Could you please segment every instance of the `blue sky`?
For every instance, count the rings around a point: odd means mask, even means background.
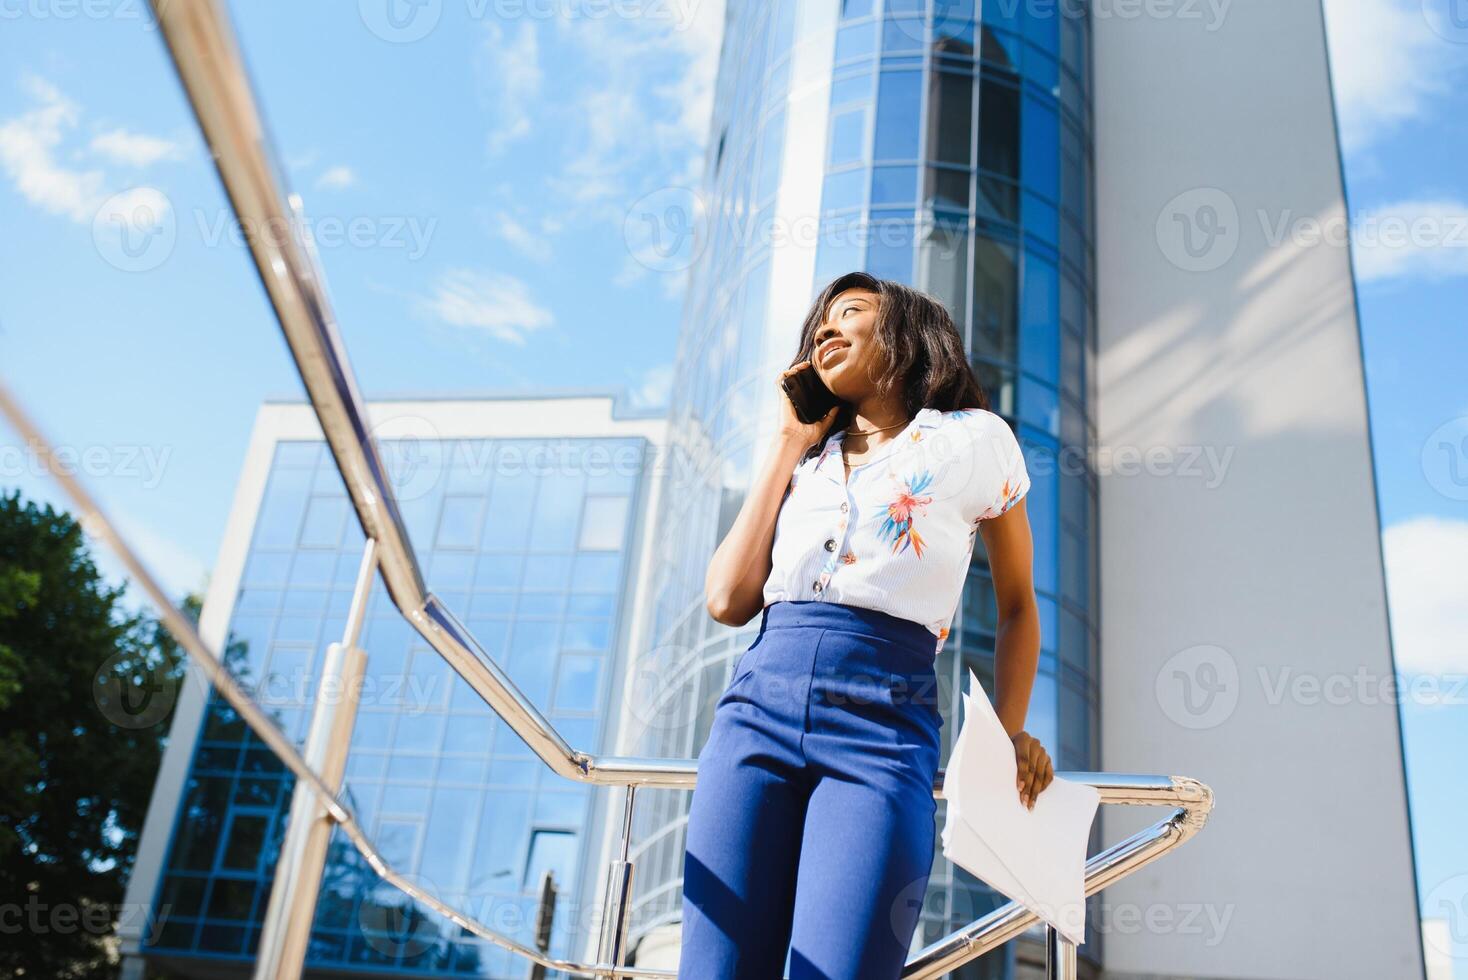
[[[628,235],[628,215],[643,196],[694,183],[701,171],[723,4],[621,3],[648,16],[589,16],[614,5],[512,4],[528,14],[504,20],[486,0],[427,4],[431,18],[397,26],[381,17],[381,0],[329,3],[234,3],[236,24],[287,176],[304,199],[354,367],[367,394],[625,386],[638,405],[657,406],[666,399],[684,282]],[[36,1],[0,9],[0,284],[0,373],[55,441],[83,455],[85,479],[169,588],[200,588],[218,545],[251,423],[262,399],[300,394],[261,288],[227,223],[227,206],[142,0]],[[1346,169],[1396,653],[1403,673],[1468,676],[1468,402],[1463,311],[1468,305],[1468,127],[1468,36],[1435,0],[1327,0],[1329,38]],[[1468,805],[1459,752],[1468,742],[1468,691],[1441,685],[1448,707],[1410,700],[1403,708],[1423,914],[1446,915],[1436,902],[1468,896],[1468,840],[1459,823]],[[12,452],[0,483],[60,504],[58,490]],[[148,208],[172,233],[123,243],[115,217]],[[1416,229],[1408,246],[1375,243],[1394,222]],[[1459,947],[1459,976],[1468,976],[1468,948]],[[557,5],[580,16],[541,16]]]

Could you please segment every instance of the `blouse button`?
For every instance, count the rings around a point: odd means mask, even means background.
[[[832,553],[836,547],[836,541],[833,539],[827,539],[824,544],[825,550]]]
[[[849,509],[849,505],[847,501],[843,501],[839,508],[842,513],[846,513]]]
[[[823,589],[823,583],[818,580],[813,583],[812,589],[816,593],[820,593]]]

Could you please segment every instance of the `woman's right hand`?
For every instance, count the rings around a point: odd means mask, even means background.
[[[800,421],[796,413],[794,405],[783,387],[784,379],[805,371],[815,371],[809,360],[803,360],[782,372],[776,383],[780,390],[781,414],[778,435],[796,442],[802,447],[807,447],[818,441],[824,436],[840,408],[840,404],[835,405],[817,422],[808,424]]]

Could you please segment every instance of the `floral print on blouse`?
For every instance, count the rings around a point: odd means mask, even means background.
[[[995,413],[975,408],[945,411],[924,407],[899,436],[881,445],[871,459],[855,466],[847,480],[841,450],[844,431],[833,432],[820,453],[796,466],[777,518],[770,574],[762,591],[765,604],[783,600],[821,600],[875,609],[923,624],[935,635],[935,652],[942,649],[957,610],[980,522],[1005,513],[1029,490],[1030,482],[1021,447],[1007,422]]]

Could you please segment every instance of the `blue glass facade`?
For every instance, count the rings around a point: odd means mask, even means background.
[[[811,296],[832,278],[855,268],[915,285],[944,301],[966,339],[972,364],[996,411],[1010,421],[1022,441],[1033,482],[1027,502],[1035,539],[1035,578],[1042,619],[1042,654],[1026,727],[1047,745],[1059,770],[1098,768],[1097,489],[1087,450],[1096,437],[1089,407],[1095,351],[1089,5],[963,0],[843,0],[833,28],[827,5],[788,0],[776,4],[732,6],[721,62],[705,188],[713,218],[709,243],[693,270],[672,406],[675,446],[713,448],[679,456],[678,489],[659,518],[661,579],[654,584],[657,672],[679,667],[686,680],[679,723],[659,726],[639,749],[647,754],[697,755],[731,663],[751,637],[710,622],[701,602],[705,564],[740,505],[758,446],[732,420],[752,419],[751,399],[766,397],[775,375],[761,365],[786,365],[797,338],[792,324],[786,350],[763,350],[771,254],[759,236],[736,235],[735,216],[756,215],[756,227],[768,227],[784,130],[792,52],[802,45],[831,44],[830,110],[823,140],[821,199],[793,207],[821,216]],[[684,800],[665,796],[639,813],[638,930],[677,920]],[[969,666],[992,688],[996,604],[980,538],[957,624],[937,667],[949,691],[944,733],[955,734],[959,683]],[[1002,903],[987,887],[936,855],[922,928],[926,942]],[[1010,975],[1013,952],[961,969],[964,977]],[[1098,959],[1101,943],[1088,940],[1081,955]]]
[[[595,438],[382,442],[427,582],[573,745],[597,749],[603,739],[646,441],[640,438]],[[589,787],[555,777],[400,617],[379,583],[372,590],[363,639],[368,668],[350,754],[346,790],[365,828],[389,861],[438,897],[531,944],[542,872],[552,869],[559,889],[552,953],[579,956],[587,916],[576,900],[594,854],[587,846]],[[364,541],[332,461],[322,442],[278,442],[230,622],[233,667],[290,737],[301,743],[325,647],[340,638]],[[218,698],[212,698],[194,754],[155,905],[164,924],[147,955],[239,961],[250,958],[257,945],[293,785],[278,762]],[[341,835],[335,836],[318,907],[307,966],[368,972],[523,978],[526,962],[423,914],[373,875]]]

